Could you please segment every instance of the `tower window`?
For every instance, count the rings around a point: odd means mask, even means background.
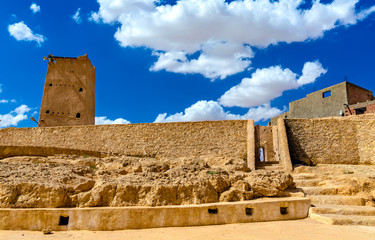
[[[49,114],[50,111],[48,110],[46,110],[46,114]]]
[[[77,113],[76,116],[76,118],[80,118],[81,117],[80,113]]]
[[[83,92],[83,88],[81,88],[80,87],[79,92]]]
[[[52,86],[52,83],[50,83],[49,86]]]

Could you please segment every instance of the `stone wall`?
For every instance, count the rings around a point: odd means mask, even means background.
[[[256,161],[260,162],[260,148],[264,149],[263,150],[263,160],[266,162],[274,162],[279,161],[279,157],[277,149],[278,149],[277,126],[261,126],[257,125],[255,128],[255,136],[256,140],[255,145],[255,155]]]
[[[248,154],[247,143],[247,132],[248,124],[253,124],[252,120],[239,120],[235,121],[210,121],[200,122],[166,123],[135,124],[123,125],[79,126],[48,127],[30,128],[12,128],[0,129],[0,157],[20,155],[35,155],[46,156],[56,154],[89,154],[93,155],[108,154],[122,154],[132,156],[153,157],[157,158],[168,157],[184,157],[199,156],[211,160],[227,158],[242,159],[246,159]]]
[[[303,162],[309,164],[316,164],[320,163],[331,164],[375,164],[375,119],[361,119],[339,118],[329,118],[325,119],[285,119],[287,131],[290,153],[293,163]]]

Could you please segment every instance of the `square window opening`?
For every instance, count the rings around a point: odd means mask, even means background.
[[[323,98],[326,98],[331,96],[331,91],[325,91],[327,92],[323,92]]]

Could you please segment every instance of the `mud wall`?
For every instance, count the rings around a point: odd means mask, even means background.
[[[235,121],[216,121],[173,123],[162,123],[115,125],[84,126],[43,127],[35,128],[12,128],[0,129],[0,157],[20,155],[35,155],[46,156],[56,154],[89,154],[93,155],[120,154],[135,156],[148,156],[157,158],[168,157],[180,157],[199,156],[211,160],[227,158],[237,158],[246,159],[248,154],[247,143],[247,129],[249,124],[253,124],[252,120]]]
[[[328,119],[285,119],[290,153],[293,163],[303,162],[309,164],[325,163],[326,164],[370,164],[375,165],[375,119],[363,119],[363,120],[339,118],[330,118]]]

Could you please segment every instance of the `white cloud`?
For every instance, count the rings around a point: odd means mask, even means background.
[[[18,41],[35,41],[37,42],[39,46],[44,42],[46,38],[42,35],[38,34],[34,34],[30,28],[22,21],[8,26],[8,30],[11,36],[12,36]]]
[[[78,8],[74,15],[73,14],[72,19],[78,24],[79,24],[83,21],[82,20],[80,16],[80,10],[82,9]]]
[[[24,105],[19,106],[19,107],[7,114],[3,115],[0,114],[0,128],[2,128],[12,126],[17,126],[19,122],[24,120],[28,118],[27,117],[26,113],[30,111],[31,110],[28,106]]]
[[[284,106],[283,110],[273,107],[272,107],[268,104],[264,104],[264,105],[253,108],[248,109],[250,110],[243,116],[247,119],[252,119],[256,122],[261,121],[259,120],[265,121],[269,119],[279,115],[286,111],[286,107]]]
[[[3,90],[2,89],[2,85],[4,84],[0,84],[0,92],[1,94]]]
[[[131,122],[127,120],[122,118],[118,118],[114,120],[111,120],[109,119],[105,116],[101,116],[99,117],[95,117],[95,124],[97,125],[101,125],[118,124],[130,124]]]
[[[32,3],[30,7],[31,11],[34,13],[40,12],[41,9],[40,6],[35,3]]]
[[[198,58],[189,60],[187,57],[187,53],[182,51],[174,52],[154,52],[154,55],[158,56],[158,61],[149,69],[152,71],[166,70],[166,71],[178,73],[199,73],[207,78],[214,79],[219,78],[223,79],[230,75],[244,71],[251,64],[250,58],[254,57],[254,54],[250,47],[237,44],[227,43],[219,42],[221,43],[215,43],[211,42],[202,46],[202,52]]]
[[[0,99],[0,103],[10,103],[8,102],[12,103],[16,103],[16,100],[14,99],[9,100],[5,99]]]
[[[264,47],[281,42],[299,42],[322,37],[324,32],[340,26],[354,24],[374,11],[371,7],[355,14],[355,5],[360,0],[335,0],[328,4],[324,4],[314,0],[310,9],[301,10],[299,7],[303,0],[281,0],[277,1],[261,0],[239,0],[228,3],[224,0],[179,0],[173,5],[162,5],[153,3],[161,1],[147,0],[97,0],[100,6],[98,12],[92,13],[91,18],[95,22],[116,23],[121,24],[114,36],[123,47],[146,47],[154,50],[158,60],[150,69],[154,71],[165,70],[178,73],[199,73],[209,78],[222,78],[247,69],[251,63],[249,59],[253,57],[252,47]],[[223,46],[226,54],[220,55],[218,51]],[[197,58],[189,59],[193,53]]]
[[[373,6],[368,9],[366,9],[362,11],[358,14],[359,19],[362,20],[372,13],[375,12],[375,6]]]
[[[271,100],[281,96],[284,91],[292,89],[296,89],[306,84],[314,82],[316,78],[327,72],[318,61],[313,62],[306,62],[304,65],[301,77],[297,78],[298,75],[287,68],[283,69],[279,66],[274,66],[262,69],[257,69],[251,76],[251,78],[244,78],[241,83],[233,87],[220,97],[219,102],[224,106],[230,107],[234,106],[245,107],[253,107],[269,103]]]
[[[285,106],[283,110],[270,106],[270,101],[282,95],[283,91],[291,89],[295,89],[306,84],[314,82],[316,78],[327,72],[318,61],[305,63],[300,77],[289,69],[283,69],[279,66],[275,66],[268,68],[258,69],[252,74],[251,78],[244,78],[241,83],[227,91],[218,101],[199,101],[187,108],[182,112],[171,115],[164,113],[157,116],[155,122],[170,122],[193,121],[218,120],[251,119],[255,121],[265,121],[280,114],[286,110]],[[224,110],[223,106],[231,107],[236,106],[249,108],[248,112],[242,115],[234,114]]]
[[[271,108],[269,104],[262,105],[256,108],[250,108],[246,114],[242,115],[233,114],[228,111],[225,111],[219,103],[215,101],[207,101],[203,100],[197,102],[191,106],[187,108],[182,112],[167,116],[167,113],[159,114],[154,122],[175,122],[196,121],[219,120],[225,120],[248,119],[252,119],[257,122],[261,120],[266,120],[282,113],[283,111],[279,109],[275,108]]]

